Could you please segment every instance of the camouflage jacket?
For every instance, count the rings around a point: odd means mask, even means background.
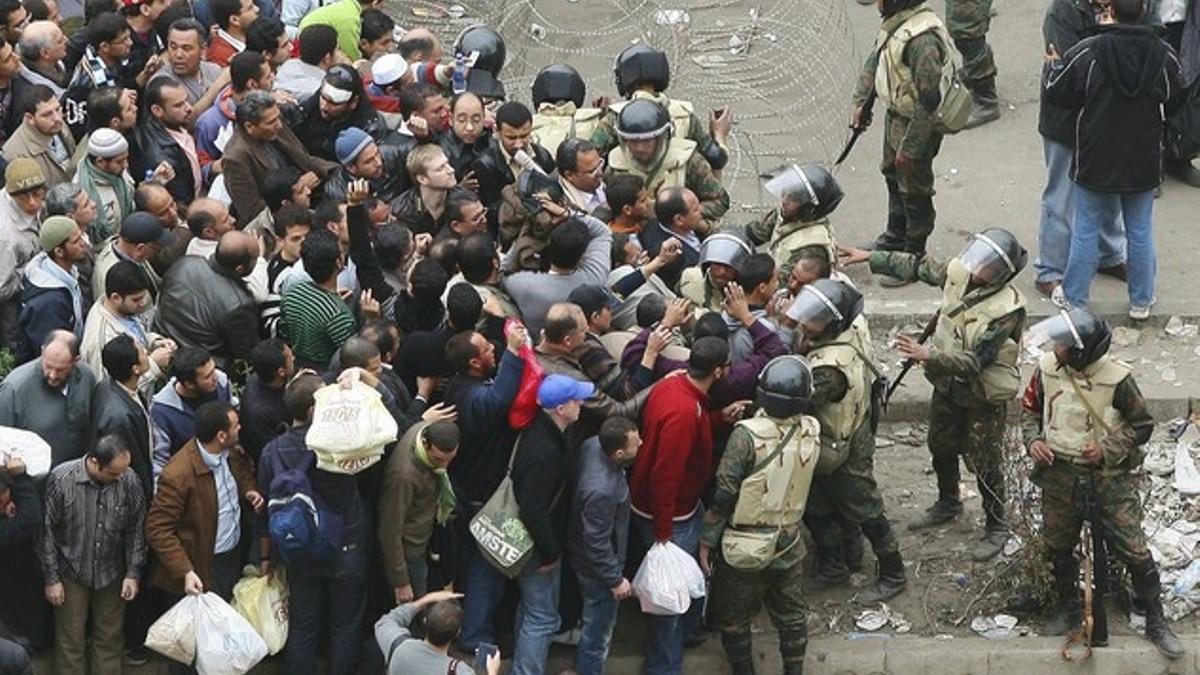
[[[749,432],[743,428],[735,427],[729,438],[716,472],[714,493],[711,504],[704,515],[701,543],[711,548],[710,561],[715,560],[717,552],[721,549],[722,536],[735,509],[742,483],[750,474],[756,463],[755,444]],[[784,552],[769,565],[768,569],[787,569],[799,563],[804,555],[804,545],[800,538],[799,521],[795,525],[781,529],[776,549]]]
[[[1026,311],[1022,309],[992,321],[985,332],[976,342],[974,351],[958,351],[950,352],[934,350],[929,360],[923,364],[928,376],[956,378],[967,381],[977,378],[982,371],[994,362],[1001,346],[1007,340],[1011,338],[1018,341],[1025,321]],[[938,261],[927,255],[922,257],[902,252],[872,251],[869,262],[871,273],[882,274],[910,281],[920,281],[939,288],[945,283],[947,261]],[[957,388],[948,393],[954,400],[965,402],[975,398],[969,387]]]
[[[1103,456],[1103,468],[1121,467],[1127,458],[1132,458],[1131,466],[1127,464],[1124,468],[1131,469],[1141,464],[1139,447],[1148,441],[1153,432],[1154,422],[1147,403],[1131,373],[1117,385],[1113,393],[1112,407],[1120,413],[1124,423],[1100,441],[1100,446]],[[1044,421],[1045,400],[1041,368],[1037,368],[1034,373],[1020,400],[1020,423],[1023,441],[1026,448],[1036,440],[1045,440]]]
[[[684,183],[697,197],[702,206],[703,224],[695,229],[698,236],[703,237],[720,228],[720,220],[729,209],[731,203],[729,195],[706,160],[698,152],[693,152],[687,161]],[[609,165],[604,179],[608,181],[619,173]]]
[[[909,43],[904,54],[904,62],[912,71],[914,84],[917,88],[919,104],[913,117],[908,123],[899,149],[902,154],[915,159],[928,159],[935,134],[934,127],[935,121],[934,114],[941,102],[940,83],[944,59],[940,42],[937,36],[931,32],[916,36]],[[876,73],[879,63],[879,52],[877,48],[869,54],[861,69],[852,100],[855,107],[862,106],[875,86]]]
[[[590,140],[598,149],[603,158],[618,145],[619,141],[616,131],[617,113],[608,109],[601,118],[591,136]],[[698,148],[704,148],[708,147],[716,142],[698,116],[693,112],[689,117],[688,125],[681,137],[695,142]],[[679,135],[680,130],[677,130],[675,135]]]

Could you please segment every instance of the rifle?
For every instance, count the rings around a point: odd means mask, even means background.
[[[835,161],[834,166],[840,165],[848,156],[860,136],[864,133],[871,123],[873,115],[873,106],[877,97],[877,92],[873,84],[862,106],[862,112],[858,125],[850,125],[852,133],[839,155]]]
[[[893,380],[888,388],[884,397],[884,405],[886,406],[895,391],[900,385],[906,375],[916,363],[915,359],[909,358],[903,361],[901,369],[895,380]],[[918,340],[918,344],[924,344],[931,336],[936,329],[937,321],[940,315],[940,310],[933,315],[925,326],[921,335]]]

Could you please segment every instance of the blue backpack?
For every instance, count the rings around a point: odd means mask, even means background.
[[[316,495],[307,473],[315,464],[315,457],[310,453],[305,453],[306,459],[303,467],[291,467],[276,453],[271,453],[269,461],[273,463],[274,475],[269,488],[268,517],[268,530],[273,546],[285,563],[294,565],[328,561],[341,547],[344,538],[343,519],[324,505]]]

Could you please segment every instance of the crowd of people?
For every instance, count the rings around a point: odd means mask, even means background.
[[[32,673],[31,655],[50,650],[56,673],[115,673],[154,658],[143,646],[149,627],[184,596],[211,592],[228,601],[249,564],[266,576],[285,570],[289,613],[284,672],[427,674],[501,672],[500,641],[516,675],[545,674],[551,643],[575,644],[577,673],[603,674],[621,605],[643,560],[670,541],[710,576],[709,600],[678,614],[644,611],[646,674],[681,674],[684,650],[715,630],[736,673],[755,672],[750,621],[764,607],[779,632],[783,674],[802,673],[807,640],[804,588],[846,586],[870,543],[878,572],[855,602],[885,602],[907,589],[906,565],[873,475],[874,437],[886,384],[873,353],[863,298],[846,269],[863,262],[889,286],[924,280],[944,293],[929,343],[902,335],[897,348],[933,382],[929,442],[939,497],[910,530],[938,527],[963,514],[959,456],[976,476],[986,521],[971,558],[994,560],[1009,539],[1001,450],[1008,406],[1022,390],[1017,348],[1027,331],[1053,343],[1020,400],[1022,431],[1044,495],[1045,536],[1060,600],[1046,632],[1064,634],[1080,624],[1075,547],[1087,511],[1072,487],[1086,479],[1099,496],[1114,552],[1127,561],[1151,640],[1172,659],[1183,653],[1165,620],[1129,474],[1153,425],[1129,368],[1108,356],[1108,326],[1085,308],[1095,271],[1129,278],[1130,316],[1146,319],[1155,300],[1151,212],[1163,165],[1164,114],[1196,94],[1197,4],[1053,0],[1046,15],[1047,61],[1040,123],[1049,174],[1038,241],[1037,288],[1065,309],[1049,323],[1026,328],[1025,299],[1012,283],[1028,257],[1014,234],[996,227],[974,234],[960,255],[939,262],[925,252],[935,225],[932,164],[945,135],[987,124],[1001,116],[987,26],[991,2],[953,0],[946,25],[923,0],[877,0],[883,24],[854,94],[851,127],[861,134],[876,99],[886,110],[882,172],[888,188],[887,227],[868,251],[837,243],[832,217],[844,194],[827,165],[798,163],[781,168],[765,186],[779,204],[752,223],[735,223],[722,182],[734,117],[670,97],[667,54],[640,44],[615,55],[615,96],[588,100],[583,78],[568,64],[547,64],[525,93],[505,90],[503,37],[483,24],[462,30],[449,52],[432,30],[401,30],[375,0],[86,0],[0,0],[0,343],[16,364],[0,384],[0,426],[34,432],[50,447],[50,473],[31,478],[18,455],[0,456],[0,675]],[[374,389],[399,431],[379,463],[356,473],[334,469],[306,441],[327,387]],[[314,513],[312,541],[281,541],[277,514],[301,497]],[[509,498],[530,545],[514,559],[505,534],[480,526]],[[1171,172],[1196,185],[1188,157],[1166,157]],[[801,538],[812,538],[813,575],[803,579]]]

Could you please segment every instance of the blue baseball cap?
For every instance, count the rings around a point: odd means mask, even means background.
[[[582,401],[591,397],[596,391],[595,385],[590,382],[576,380],[568,376],[556,374],[551,374],[545,378],[539,386],[537,398],[539,406],[548,409],[573,401]]]

